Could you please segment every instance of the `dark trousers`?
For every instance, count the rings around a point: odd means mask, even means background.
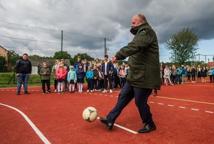
[[[105,75],[104,78],[104,89],[108,90],[106,89],[109,89],[107,88],[112,89],[112,76],[108,75]]]
[[[86,80],[88,81],[88,90],[93,90],[94,88],[94,81],[95,80],[91,79]]]
[[[149,124],[153,123],[152,116],[149,105],[147,104],[148,98],[150,95],[152,91],[152,89],[139,88],[131,86],[128,82],[126,82],[119,95],[117,103],[113,109],[111,110],[107,116],[107,120],[110,122],[114,123],[117,118],[125,107],[133,98],[135,99],[135,103],[137,107],[141,117],[143,123]]]
[[[58,83],[57,79],[54,79],[54,88],[56,91],[57,87],[57,81]]]
[[[98,86],[99,82],[98,84],[98,79],[94,79],[94,89],[98,90]]]
[[[43,93],[47,92],[46,91],[45,85],[46,85],[48,93],[49,91],[50,93],[50,80],[41,80]]]
[[[196,80],[196,76],[195,75],[191,75],[192,77],[192,81],[195,81]]]
[[[126,78],[122,77],[120,77],[120,82],[121,88],[123,88],[126,82]]]
[[[105,80],[101,79],[99,80],[98,81],[98,89],[101,90],[104,88],[104,81]]]

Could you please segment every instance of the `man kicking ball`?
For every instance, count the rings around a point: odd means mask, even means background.
[[[147,103],[149,97],[153,89],[160,89],[160,80],[159,51],[158,42],[156,34],[147,21],[143,14],[139,14],[132,17],[131,22],[131,29],[130,31],[134,36],[133,40],[126,46],[120,49],[112,59],[113,62],[117,60],[122,60],[129,56],[128,63],[130,67],[127,78],[127,81],[121,91],[116,105],[107,115],[106,117],[101,117],[100,120],[102,123],[106,125],[109,130],[112,129],[117,118],[128,103],[135,97],[135,103],[137,107],[141,117],[143,124],[144,122],[144,127],[137,132],[141,133],[145,133],[150,132],[156,129],[156,126],[152,118],[152,114],[151,114],[149,105]]]

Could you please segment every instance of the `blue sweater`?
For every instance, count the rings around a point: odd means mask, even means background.
[[[94,72],[91,70],[90,70],[86,72],[86,78],[89,79],[93,79],[94,77]]]

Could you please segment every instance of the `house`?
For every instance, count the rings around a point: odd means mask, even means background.
[[[11,52],[2,46],[0,44],[0,56],[4,57],[6,62],[4,66],[5,68],[6,66],[7,70],[11,69],[11,64],[9,62],[9,57],[11,53]]]
[[[0,45],[0,56],[5,57],[6,62],[8,62],[9,57],[10,53],[10,51],[5,48],[4,47]]]

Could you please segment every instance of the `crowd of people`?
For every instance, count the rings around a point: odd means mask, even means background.
[[[70,92],[74,92],[76,91],[80,93],[83,92],[83,84],[87,81],[87,92],[101,91],[104,93],[108,92],[112,93],[114,88],[121,88],[124,86],[128,72],[129,67],[127,63],[123,63],[122,65],[118,65],[118,63],[113,63],[109,60],[108,55],[105,55],[104,60],[100,60],[88,61],[84,59],[82,61],[79,57],[77,61],[74,65],[70,65],[66,64],[64,59],[60,59],[55,60],[55,63],[52,67],[48,62],[44,62],[38,66],[38,74],[40,75],[43,94],[51,92],[51,78],[53,75],[54,81],[54,92],[61,93],[66,91]],[[161,64],[160,71],[160,76],[162,80],[162,84],[167,85],[165,86],[171,85],[182,84],[188,82],[203,82],[201,83],[209,82],[214,83],[214,68],[205,67],[200,65],[196,66],[183,65],[179,66],[172,65],[172,66]],[[32,68],[32,66],[27,54],[23,54],[22,59],[18,60],[16,65],[17,81],[17,95],[21,94],[20,93],[22,83],[24,87],[24,93],[28,95],[27,86],[28,81]]]
[[[42,87],[43,93],[50,93],[50,85],[51,75],[53,75],[54,79],[54,92],[62,93],[66,91],[72,92],[76,91],[80,93],[83,92],[83,86],[84,82],[87,82],[87,92],[101,91],[104,93],[108,92],[112,93],[113,89],[118,87],[118,85],[121,89],[124,85],[126,81],[126,77],[128,73],[128,66],[127,64],[123,64],[119,66],[115,63],[113,63],[109,60],[108,55],[105,55],[104,60],[90,61],[78,59],[74,64],[75,65],[69,65],[65,63],[64,59],[58,60],[57,59],[51,69],[46,62],[43,62],[38,68],[38,73],[41,77]]]
[[[166,65],[161,65],[160,71],[161,69],[160,75],[161,73],[162,83],[165,85],[169,85],[182,84],[186,82],[199,82],[203,83],[207,82],[214,83],[214,68],[207,67],[198,65],[199,66],[188,66],[190,65],[183,66],[185,65],[177,66],[177,67],[174,65],[170,66]],[[209,76],[209,80],[208,78]]]

